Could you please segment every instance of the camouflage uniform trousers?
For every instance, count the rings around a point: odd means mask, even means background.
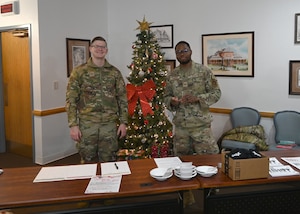
[[[201,154],[214,154],[219,153],[219,148],[216,141],[212,134],[211,127],[212,126],[208,125],[207,126],[193,127],[187,127],[175,126],[175,133],[173,141],[174,143],[174,154],[178,156],[184,155]]]
[[[83,163],[99,162],[116,161],[116,152],[118,149],[118,143],[116,134],[117,132],[116,122],[100,123],[96,123],[88,121],[81,121],[79,127],[81,131],[82,135],[81,140],[76,144],[77,148],[80,155]]]
[[[175,133],[173,141],[174,143],[174,154],[177,156],[185,155],[202,154],[213,154],[219,152],[219,148],[212,134],[211,127],[209,124],[208,126],[192,127],[185,127],[175,126]],[[183,206],[186,207],[191,205],[195,203],[194,192],[190,190],[183,193]]]

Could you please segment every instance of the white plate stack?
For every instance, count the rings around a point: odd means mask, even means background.
[[[216,174],[217,174],[218,170],[218,168],[213,166],[198,166],[197,168],[196,166],[196,171],[203,177],[210,177]]]
[[[196,168],[193,164],[192,166],[192,162],[183,162],[179,167],[174,170],[175,171],[175,175],[181,179],[184,180],[188,180],[196,176],[197,175]]]

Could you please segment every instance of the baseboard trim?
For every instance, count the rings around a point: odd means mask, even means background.
[[[58,153],[50,155],[45,157],[46,156],[40,157],[36,157],[35,162],[37,164],[41,165],[45,165],[50,163],[67,157],[75,154],[79,152],[74,148],[75,149],[71,149],[67,151],[61,152],[63,153]]]
[[[23,144],[16,142],[8,141],[7,139],[6,143],[7,147],[7,151],[12,153],[16,154],[30,158],[34,157],[33,156],[32,146]]]

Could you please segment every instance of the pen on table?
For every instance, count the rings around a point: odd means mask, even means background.
[[[118,166],[115,162],[114,164],[115,166],[118,171],[119,166],[118,168]]]

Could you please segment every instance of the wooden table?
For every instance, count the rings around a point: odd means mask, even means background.
[[[88,184],[89,179],[80,180],[49,182],[45,183],[33,183],[34,178],[42,167],[12,168],[4,169],[4,173],[0,176],[0,209],[12,208],[13,210],[18,209],[31,209],[35,207],[42,208],[46,206],[53,206],[59,209],[63,207],[68,209],[74,209],[74,203],[77,210],[88,212],[97,210],[102,209],[102,202],[106,200],[116,200],[123,199],[122,204],[127,203],[131,204],[128,208],[133,209],[138,200],[138,197],[146,197],[145,203],[141,206],[151,206],[155,209],[155,203],[151,204],[150,201],[162,201],[161,196],[174,193],[180,193],[185,190],[203,189],[204,195],[204,207],[206,213],[242,213],[240,209],[245,209],[251,206],[251,209],[247,209],[245,213],[277,213],[283,211],[289,213],[293,213],[300,210],[300,176],[270,177],[263,179],[256,179],[237,181],[232,180],[219,170],[217,174],[209,178],[204,178],[198,175],[197,177],[187,181],[183,181],[173,175],[169,180],[161,182],[154,180],[149,174],[150,169],[157,167],[153,159],[145,159],[141,160],[132,160],[128,161],[132,174],[123,176],[119,193],[93,194],[83,194]],[[221,154],[214,155],[205,155],[185,156],[181,157],[181,161],[192,161],[194,165],[198,166],[203,165],[209,165],[216,166],[221,160]],[[271,157],[284,157],[300,156],[300,151],[292,150],[285,150],[283,151],[272,151],[264,152],[264,155]],[[181,202],[179,209],[168,212],[170,213],[183,213]],[[113,204],[108,208],[121,207],[118,203]],[[161,202],[158,206],[163,206],[169,201],[167,200]],[[78,207],[88,204],[88,208],[80,209]],[[162,213],[168,213],[167,208]],[[100,203],[100,206],[93,206],[98,203]],[[239,208],[234,210],[238,204]],[[69,213],[76,213],[74,210]],[[174,204],[169,206],[174,208]],[[154,213],[160,213],[158,210]]]
[[[140,160],[132,160],[128,161],[131,171],[131,175],[124,175],[121,182],[120,191],[117,193],[93,194],[84,194],[86,188],[89,182],[89,179],[40,183],[32,183],[35,177],[42,167],[9,168],[4,169],[4,173],[0,176],[0,209],[13,208],[21,207],[21,208],[55,204],[69,203],[88,202],[101,199],[115,199],[142,196],[153,196],[153,199],[159,195],[163,195],[169,193],[177,193],[185,190],[198,189],[200,188],[200,182],[196,179],[185,181],[181,180],[175,176],[173,176],[166,181],[156,181],[149,174],[150,170],[156,167],[156,165],[153,159],[144,159]]]
[[[197,178],[199,181],[201,187],[204,191],[204,205],[205,213],[275,213],[279,213],[283,212],[288,213],[294,213],[300,211],[300,176],[270,177],[263,179],[255,179],[234,181],[219,170],[217,174],[209,178],[205,178],[198,175]],[[217,166],[221,161],[221,154],[216,154],[214,155],[203,155],[187,156],[181,157],[182,161],[192,161],[195,166],[206,165]],[[287,163],[281,161],[280,157],[300,157],[300,150],[283,150],[281,151],[270,151],[262,152],[265,156],[272,157],[276,157],[281,162],[286,165]],[[246,209],[251,207],[253,209]],[[300,170],[293,168],[297,171]]]

